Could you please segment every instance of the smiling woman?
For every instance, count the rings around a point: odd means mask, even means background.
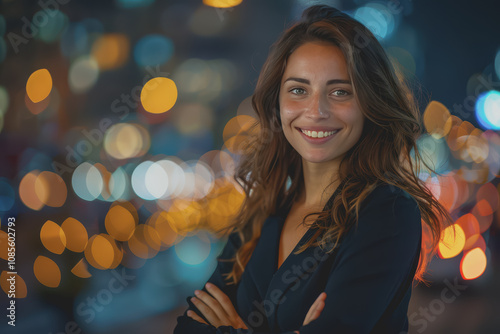
[[[190,307],[178,320],[174,333],[256,333],[398,333],[408,330],[407,312],[414,278],[421,281],[428,261],[436,251],[443,226],[453,222],[449,214],[418,177],[421,163],[433,171],[421,158],[416,143],[422,129],[420,114],[413,97],[403,80],[398,77],[381,45],[369,30],[356,20],[332,7],[318,4],[305,10],[301,20],[286,30],[274,45],[261,71],[251,103],[259,118],[258,127],[272,136],[257,136],[249,145],[234,176],[247,195],[241,211],[227,231],[229,236],[209,283],[187,300]]]

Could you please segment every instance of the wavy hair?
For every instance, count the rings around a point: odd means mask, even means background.
[[[252,105],[258,117],[259,134],[248,143],[233,178],[244,190],[246,197],[235,221],[225,229],[237,232],[242,242],[234,258],[228,260],[234,262],[231,273],[225,274],[229,284],[237,284],[260,237],[263,224],[268,216],[292,202],[304,188],[301,157],[288,142],[282,131],[279,109],[279,98],[280,85],[288,57],[300,46],[308,42],[327,42],[339,47],[345,57],[354,93],[365,119],[361,139],[343,156],[336,181],[343,180],[340,196],[336,196],[328,210],[306,214],[301,224],[311,215],[317,215],[317,219],[308,225],[318,229],[314,236],[297,250],[296,255],[310,246],[319,246],[328,253],[334,249],[353,223],[357,221],[361,203],[378,184],[386,183],[403,189],[417,201],[422,217],[422,247],[415,279],[428,284],[423,275],[429,261],[436,252],[443,228],[453,222],[446,208],[437,200],[419,177],[421,165],[437,174],[422,158],[417,148],[417,139],[422,133],[422,121],[417,102],[406,80],[390,61],[383,48],[371,32],[361,23],[335,8],[325,5],[315,5],[306,9],[298,22],[287,28],[273,45],[260,73],[252,99]]]

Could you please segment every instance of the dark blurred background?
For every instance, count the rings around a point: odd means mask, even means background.
[[[202,287],[215,268],[216,258],[226,241],[214,231],[229,223],[244,198],[231,178],[253,114],[250,98],[272,42],[310,5],[322,3],[337,7],[363,22],[375,33],[395,65],[410,83],[421,107],[427,132],[419,139],[419,146],[441,175],[420,174],[456,220],[457,239],[442,235],[452,246],[442,248],[430,265],[427,277],[431,284],[415,286],[409,308],[409,333],[500,333],[500,296],[498,255],[500,142],[500,6],[497,1],[435,1],[425,0],[341,1],[271,0],[211,1],[226,8],[216,8],[200,0],[126,0],[104,1],[52,0],[30,1],[0,0],[0,284],[0,333],[172,333],[177,317],[187,309],[186,297]],[[9,297],[9,272],[16,272],[16,299]],[[9,304],[15,299],[15,327],[8,325]],[[15,259],[8,253],[9,233],[15,232]]]

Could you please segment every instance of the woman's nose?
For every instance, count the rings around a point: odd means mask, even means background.
[[[309,107],[306,113],[306,117],[313,119],[319,119],[328,118],[330,114],[329,112],[329,108],[327,98],[323,96],[320,94],[316,94],[312,96],[311,95],[311,99]]]

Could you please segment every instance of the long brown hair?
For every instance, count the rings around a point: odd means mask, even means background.
[[[361,202],[379,183],[386,183],[403,189],[417,201],[422,217],[422,249],[415,278],[427,284],[423,276],[427,264],[436,252],[442,229],[453,222],[447,210],[437,200],[419,177],[421,165],[437,174],[421,157],[416,142],[423,130],[421,117],[416,100],[404,78],[392,65],[383,48],[371,32],[356,20],[334,8],[326,5],[315,5],[304,10],[300,21],[288,28],[272,46],[268,57],[261,70],[252,100],[252,105],[258,116],[259,135],[249,142],[233,177],[242,187],[246,195],[242,208],[233,223],[225,229],[238,232],[241,239],[241,245],[236,254],[232,271],[227,276],[228,284],[237,284],[259,239],[263,224],[267,217],[295,199],[303,190],[302,160],[300,156],[290,145],[282,132],[278,100],[281,80],[289,56],[300,46],[307,42],[326,41],[340,48],[345,57],[355,96],[365,118],[364,128],[360,139],[345,155],[341,161],[337,180],[348,180],[342,188],[340,196],[336,196],[329,210],[309,213],[302,223],[311,215],[318,215],[317,220],[307,226],[318,227],[317,233],[296,252],[301,252],[311,245],[332,251],[353,222],[357,222]]]

